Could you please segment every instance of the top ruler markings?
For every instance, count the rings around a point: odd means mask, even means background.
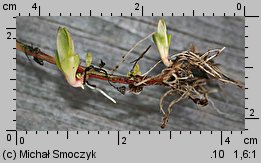
[[[37,11],[37,14],[35,15],[31,15],[30,11],[28,14],[29,15],[21,15],[21,13],[18,14],[18,16],[41,16],[41,8],[40,4],[38,7],[37,3],[34,3],[32,6],[33,9]],[[195,10],[192,10],[192,15],[190,16],[236,16],[236,12],[235,14],[234,12],[233,15],[228,15],[225,13],[222,14],[224,15],[215,15],[215,13],[209,14],[211,15],[206,15],[205,12],[202,12],[202,15],[197,15],[195,14]],[[138,16],[145,16],[144,13],[144,6],[139,3],[135,3],[135,7],[134,10],[136,11],[140,11],[140,15]],[[168,13],[170,14],[162,13],[160,14],[162,15],[156,15],[156,14],[152,12],[151,15],[152,16],[186,16],[185,13],[174,15],[174,13]],[[100,15],[94,15],[97,16],[125,16],[130,15],[128,16],[133,16],[133,15],[132,11],[130,14],[123,15],[122,11],[119,15],[111,13],[109,15],[103,14],[105,13],[100,13]],[[255,15],[247,15],[246,12],[246,8],[247,7],[243,6],[243,15],[241,15],[247,18],[259,18],[259,16]],[[85,15],[82,14],[82,12],[76,15],[83,16],[94,16],[92,10],[89,10],[89,14]],[[59,16],[74,16],[71,12],[68,14],[69,15],[60,13]],[[242,10],[241,3],[237,3],[237,10]],[[3,5],[6,10],[8,10],[6,6],[10,5],[11,6],[15,5],[16,6],[16,4],[5,4]],[[51,15],[50,11],[47,16],[58,16],[54,14]],[[16,7],[15,7],[14,7],[9,10],[16,10]],[[12,17],[15,18],[16,18],[16,16]],[[241,16],[239,15],[237,15],[237,16]],[[44,16],[46,16],[45,14]]]

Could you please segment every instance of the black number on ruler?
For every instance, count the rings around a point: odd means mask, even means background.
[[[11,134],[7,134],[7,141],[11,141]]]
[[[126,137],[122,137],[122,141],[121,144],[126,144]]]
[[[20,144],[24,144],[24,137],[20,137]]]
[[[237,3],[237,10],[241,10],[241,3]]]
[[[7,32],[7,36],[8,34],[7,39],[11,39],[11,32]]]
[[[250,113],[251,111],[250,116],[254,116],[254,109],[250,109]]]
[[[225,141],[228,145],[230,142],[230,140],[228,136],[225,140]]]
[[[135,3],[135,7],[136,6],[135,10],[139,10],[139,3]]]
[[[33,9],[37,10],[37,6],[35,2],[32,7]]]

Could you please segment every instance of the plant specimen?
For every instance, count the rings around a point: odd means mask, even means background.
[[[217,64],[213,60],[220,55],[225,48],[215,49],[209,50],[203,53],[198,52],[194,46],[189,49],[177,54],[172,55],[169,49],[171,44],[171,36],[167,31],[166,23],[163,19],[159,19],[157,30],[138,42],[123,56],[121,61],[111,70],[104,69],[105,63],[102,59],[99,65],[92,65],[92,52],[87,52],[85,65],[80,65],[80,56],[74,52],[74,41],[66,27],[59,27],[57,31],[57,49],[54,57],[43,52],[39,49],[19,41],[16,42],[16,49],[23,52],[28,56],[32,56],[34,61],[41,65],[43,65],[45,61],[56,65],[64,76],[70,86],[84,88],[86,86],[91,89],[94,89],[98,91],[113,102],[116,103],[116,101],[102,90],[96,87],[96,85],[89,83],[88,79],[95,78],[108,81],[108,84],[123,94],[127,92],[136,94],[140,94],[144,88],[153,85],[157,85],[168,88],[168,90],[160,99],[160,111],[162,115],[161,127],[165,129],[170,115],[175,104],[184,99],[191,99],[196,105],[206,106],[208,103],[208,95],[212,90],[208,83],[214,80],[228,84],[233,84],[243,89],[243,85],[239,82],[233,80],[220,71]],[[149,50],[151,46],[150,44],[138,58],[131,62],[133,65],[126,76],[118,75],[114,74],[130,53],[134,49],[143,41],[151,37],[158,50],[161,60],[151,67],[149,71],[145,73],[141,73],[139,63],[138,63]],[[155,75],[151,76],[149,74],[161,61],[165,66],[161,72]],[[167,96],[170,96],[174,98],[166,108],[163,104]],[[124,87],[128,84],[128,88]]]

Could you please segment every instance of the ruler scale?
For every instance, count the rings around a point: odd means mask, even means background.
[[[218,162],[223,161],[235,162],[239,161],[250,162],[260,162],[260,153],[261,149],[259,141],[260,137],[259,125],[261,112],[259,108],[258,89],[260,91],[258,70],[260,69],[258,50],[260,30],[260,21],[258,5],[255,2],[235,1],[230,2],[222,1],[210,3],[203,0],[199,1],[195,4],[187,5],[194,2],[185,1],[181,2],[166,1],[165,3],[145,1],[122,2],[116,0],[108,2],[88,2],[83,1],[71,2],[58,2],[36,1],[28,1],[24,2],[3,0],[1,3],[1,39],[1,46],[4,50],[2,55],[5,62],[1,67],[2,74],[4,74],[2,87],[1,98],[3,96],[0,123],[1,160],[9,161],[28,162],[43,162],[47,160],[56,161],[91,161],[95,162],[110,161],[118,162],[149,161],[157,162],[170,161],[214,161]],[[245,20],[245,59],[245,131],[17,131],[16,128],[16,72],[16,48],[14,47],[16,38],[16,20],[20,16],[243,16]]]

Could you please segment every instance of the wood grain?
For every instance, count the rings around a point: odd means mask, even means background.
[[[92,80],[98,87],[103,89],[116,100],[117,104],[112,103],[97,92],[87,89],[73,88],[68,85],[61,74],[55,66],[47,63],[43,66],[29,61],[23,53],[17,52],[17,130],[116,130],[160,130],[161,115],[159,111],[159,99],[167,90],[158,86],[147,87],[140,95],[122,95],[111,87],[105,81]],[[50,54],[54,54],[56,47],[56,31],[59,26],[67,26],[73,38],[76,51],[83,60],[87,51],[92,51],[95,65],[99,63],[101,58],[106,64],[106,68],[111,69],[120,61],[122,55],[126,53],[135,43],[155,30],[160,17],[17,17],[17,39],[38,47],[43,51]],[[192,44],[196,45],[200,51],[204,52],[208,49],[226,47],[225,51],[216,61],[221,64],[222,70],[228,75],[237,80],[244,82],[244,35],[244,29],[245,21],[243,17],[165,17],[169,31],[172,35],[171,54],[187,49]],[[216,93],[211,94],[210,98],[213,103],[203,108],[198,108],[190,101],[184,101],[174,106],[168,126],[165,130],[244,130],[244,91],[234,86],[220,85],[223,89]],[[129,62],[137,58],[153,41],[147,40],[136,49],[116,73],[124,75],[132,68]],[[142,72],[146,71],[160,58],[154,45],[140,63]],[[164,65],[160,65],[150,74],[155,74],[161,71]],[[218,113],[213,109],[213,105],[221,111],[226,114]]]

